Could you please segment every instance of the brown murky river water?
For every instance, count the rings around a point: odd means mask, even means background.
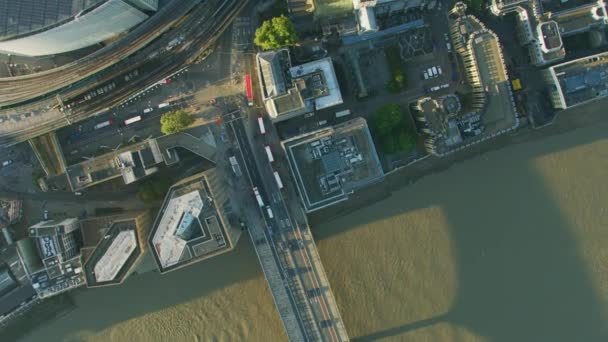
[[[363,341],[608,341],[608,125],[602,125],[502,149],[453,166],[449,170],[426,177],[371,206],[314,228],[322,258],[350,336]],[[242,240],[234,252],[164,276],[149,273],[131,278],[121,287],[76,292],[77,310],[32,332],[22,341],[282,341],[285,335],[249,241]]]

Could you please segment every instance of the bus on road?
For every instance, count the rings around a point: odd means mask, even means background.
[[[274,162],[274,158],[270,147],[269,145],[265,145],[265,149],[269,162]]]
[[[129,125],[131,124],[142,120],[142,118],[141,116],[137,116],[128,119],[124,121],[125,126]]]
[[[281,179],[280,176],[277,171],[274,171],[274,174],[275,180],[279,189],[283,189],[283,184]]]
[[[256,200],[260,208],[264,207],[264,203],[257,187],[253,187],[253,191],[256,198]]]
[[[258,116],[258,123],[260,131],[260,132],[262,135],[266,134],[266,132],[264,124],[263,118],[262,116]]]
[[[113,124],[115,122],[112,120],[107,120],[105,121],[97,124],[93,127],[95,131],[96,130],[106,127],[107,127]]]

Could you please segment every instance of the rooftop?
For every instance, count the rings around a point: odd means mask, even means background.
[[[586,57],[554,66],[549,68],[550,72],[567,107],[573,106],[590,101],[594,99],[604,97],[608,95],[608,53],[602,53],[597,55]]]
[[[128,184],[157,171],[157,168],[153,166],[163,161],[163,157],[153,139],[144,141],[98,157],[93,159],[87,160],[77,164],[71,165],[66,168],[66,174],[71,188],[76,191],[122,176],[125,183]]]
[[[226,194],[221,182],[218,182],[218,176],[215,168],[186,179],[172,186],[167,194],[153,226],[149,242],[161,274],[227,251],[233,248],[228,232],[226,213],[222,206]]]
[[[290,68],[290,72],[293,79],[301,78],[305,81],[306,89],[311,92],[310,97],[314,99],[315,109],[319,110],[343,103],[341,92],[339,87],[332,60],[329,56],[322,59],[310,62]]]
[[[47,27],[68,19],[83,10],[105,0],[85,0],[81,1],[67,0],[38,0],[34,1],[14,0],[0,0],[0,31],[0,39],[6,37],[24,34]]]
[[[540,40],[542,49],[545,53],[562,47],[562,42],[558,24],[554,21],[547,21],[549,22],[544,22],[539,25],[540,32],[539,35],[542,39]]]
[[[332,60],[328,57],[297,66],[291,67],[288,50],[282,49],[274,51],[262,52],[257,55],[258,67],[258,77],[262,86],[262,95],[269,116],[275,121],[283,120],[343,103]]]
[[[492,131],[497,131],[511,127],[514,123],[516,119],[516,111],[506,70],[502,58],[501,48],[496,36],[487,32],[476,37],[473,46],[482,85],[486,93],[486,107],[483,112],[482,119],[484,126]]]
[[[158,165],[164,161],[167,166],[179,162],[179,155],[175,152],[176,147],[181,147],[211,161],[215,161],[216,147],[213,135],[210,130],[204,133],[200,138],[184,132],[164,136],[157,138],[152,138],[77,164],[71,165],[66,168],[66,175],[73,192],[117,178],[122,177],[125,184],[130,184],[158,171]],[[208,129],[205,125],[197,128],[204,130]]]
[[[29,228],[30,239],[23,241],[35,244],[35,248],[26,248],[28,244],[22,244],[23,248],[19,248],[20,256],[26,265],[42,264],[42,267],[27,267],[33,288],[42,298],[58,294],[84,284],[84,280],[79,255],[81,241],[79,231],[80,226],[78,220],[73,218],[69,218],[61,221],[43,221]]]
[[[140,240],[135,218],[122,221],[114,222],[106,231],[103,237],[87,259],[84,265],[84,270],[88,287],[119,284],[125,280],[133,266],[142,254],[142,247],[139,242]]]
[[[603,1],[595,1],[597,2],[587,3],[577,7],[563,10],[552,15],[552,19],[558,23],[560,31],[562,35],[570,35],[586,31],[593,26],[605,24],[607,19],[606,9]]]
[[[358,189],[381,179],[384,174],[377,155],[366,121],[361,117],[336,126],[298,136],[282,142],[287,155],[291,170],[301,197],[307,212],[313,211],[347,199],[349,194]]]

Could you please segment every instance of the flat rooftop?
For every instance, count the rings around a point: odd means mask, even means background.
[[[604,97],[608,95],[608,52],[596,55],[587,57],[557,65],[550,68],[556,80],[567,107],[573,106],[590,101],[594,99]]]
[[[597,0],[569,0],[565,1],[561,0],[543,0],[541,4],[543,13],[551,12],[553,13],[557,13],[572,10],[594,4],[598,2]]]
[[[542,41],[541,42],[545,52],[551,51],[561,47],[562,46],[562,42],[558,24],[554,21],[549,21],[547,22],[541,23],[539,27],[541,32]]]
[[[562,35],[568,35],[586,31],[592,26],[605,24],[604,20],[606,20],[606,10],[602,1],[595,1],[584,4],[580,6],[560,11],[554,15],[554,19],[559,25],[560,31]]]
[[[119,150],[105,154],[96,158],[84,161],[67,167],[66,170],[68,181],[73,191],[77,191],[115,178],[122,177],[127,184],[154,172],[150,171],[156,169],[150,165],[146,165],[146,163],[153,163],[152,165],[162,162],[163,158],[158,149],[154,149],[154,140],[146,140],[146,141],[125,147]]]
[[[316,90],[324,92],[317,94],[313,94],[316,111],[343,103],[341,92],[339,87],[332,60],[329,56],[322,59],[310,62],[290,68],[290,72],[293,79],[304,77],[306,75],[311,75],[311,79],[306,80],[307,89],[313,92]]]
[[[84,265],[84,271],[88,287],[120,284],[125,280],[133,266],[142,254],[142,247],[139,243],[140,239],[135,218],[133,219],[113,223],[93,251],[88,257]]]
[[[336,126],[298,136],[282,142],[287,155],[290,167],[307,212],[310,212],[347,199],[349,194],[358,189],[382,179],[384,174],[373,143],[366,121],[360,117]]]
[[[482,84],[486,93],[486,107],[483,112],[482,119],[484,126],[491,131],[498,131],[512,127],[516,122],[516,111],[507,74],[502,59],[501,47],[495,36],[489,32],[485,32],[475,37],[473,47]]]
[[[228,234],[227,220],[221,206],[222,200],[217,200],[216,193],[221,196],[225,196],[225,191],[218,187],[217,174],[215,168],[180,182],[172,186],[167,194],[153,226],[149,241],[154,256],[161,273],[167,272],[193,263],[227,251],[233,247]]]

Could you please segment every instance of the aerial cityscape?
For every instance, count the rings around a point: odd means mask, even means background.
[[[602,0],[0,0],[0,340],[10,341],[608,341],[608,110],[608,11]]]

